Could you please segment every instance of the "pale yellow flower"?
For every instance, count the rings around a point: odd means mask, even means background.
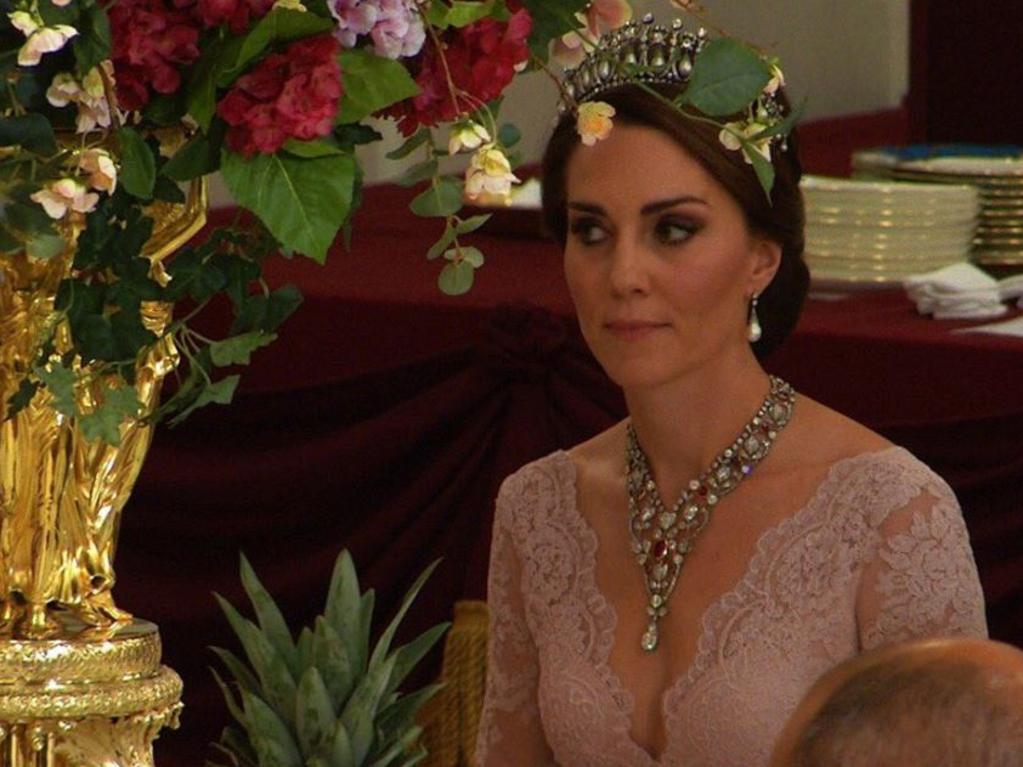
[[[98,202],[99,197],[96,193],[90,192],[84,184],[73,178],[64,178],[50,184],[31,195],[31,199],[41,205],[49,216],[54,219],[61,219],[70,211],[85,213],[91,212]]]
[[[761,139],[757,141],[752,141],[752,137],[764,131],[768,125],[754,121],[746,122],[732,122],[725,124],[719,135],[720,142],[729,150],[742,150],[745,161],[751,165],[753,161],[747,150],[746,146],[751,146],[754,151],[769,162],[771,161],[770,144],[770,137]],[[748,143],[745,147],[736,133],[746,138]]]
[[[43,26],[40,19],[25,11],[14,11],[7,16],[14,27],[26,35],[27,39],[19,50],[17,62],[21,66],[34,66],[40,62],[42,55],[60,50],[64,47],[69,40],[78,35],[78,31],[69,25],[58,25],[51,27]]]
[[[450,155],[455,155],[463,149],[475,150],[484,143],[490,143],[492,139],[485,127],[471,120],[456,123],[451,130],[448,149]]]
[[[613,126],[611,118],[615,115],[615,109],[610,105],[604,102],[596,101],[579,104],[576,125],[577,131],[581,138],[583,145],[592,146],[598,141],[607,138]]]
[[[79,161],[79,168],[89,176],[89,184],[96,190],[112,193],[116,190],[117,180],[117,169],[109,152],[101,148],[92,148],[84,151],[81,155]]]
[[[484,194],[494,196],[506,202],[511,193],[511,184],[521,182],[511,171],[510,162],[501,150],[492,144],[486,144],[479,148],[473,156],[466,172],[465,183],[465,194],[468,199],[476,201]]]
[[[282,9],[302,12],[306,12],[307,9],[300,0],[276,0],[272,6],[272,10]]]
[[[764,88],[764,93],[768,95],[774,95],[780,87],[784,87],[785,83],[785,80],[783,72],[777,64],[771,64],[770,69],[772,75],[771,79]]]
[[[111,123],[111,110],[104,87],[102,69],[112,80],[113,74],[112,62],[107,60],[97,67],[92,68],[80,84],[70,72],[57,73],[45,95],[52,106],[62,107],[72,103],[76,104],[78,111],[76,122],[76,130],[80,133],[87,133],[98,128],[108,128]]]

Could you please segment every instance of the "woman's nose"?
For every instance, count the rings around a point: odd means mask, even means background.
[[[612,290],[615,294],[622,295],[647,292],[649,275],[648,275],[646,258],[641,247],[633,241],[619,240],[613,252],[610,270],[610,281]]]

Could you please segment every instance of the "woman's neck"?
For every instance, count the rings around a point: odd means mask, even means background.
[[[728,447],[754,415],[770,390],[769,378],[752,354],[741,354],[703,366],[684,377],[658,387],[626,391],[625,396],[632,423],[665,503],[672,504],[688,483],[708,467],[716,456]]]

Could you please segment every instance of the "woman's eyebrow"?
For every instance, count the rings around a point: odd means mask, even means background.
[[[705,206],[710,205],[707,201],[699,197],[688,195],[646,203],[640,210],[641,215],[647,215],[654,214],[681,204],[700,204]],[[603,216],[607,215],[603,207],[597,204],[583,201],[569,201],[566,205],[567,209]]]

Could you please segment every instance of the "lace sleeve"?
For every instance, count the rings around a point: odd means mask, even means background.
[[[522,571],[513,533],[514,518],[528,503],[514,475],[504,483],[498,496],[494,522],[488,585],[489,624],[487,682],[475,757],[476,767],[498,767],[502,765],[553,765],[553,759],[541,726],[537,697],[538,662],[536,646],[526,621],[522,593]]]
[[[857,596],[857,617],[861,649],[866,650],[885,644],[926,636],[957,635],[987,637],[983,596],[964,521],[958,504],[951,490],[933,474],[933,479],[911,493],[903,493],[904,488],[888,487],[889,496],[900,496],[894,508],[875,521],[876,541],[862,571]]]

